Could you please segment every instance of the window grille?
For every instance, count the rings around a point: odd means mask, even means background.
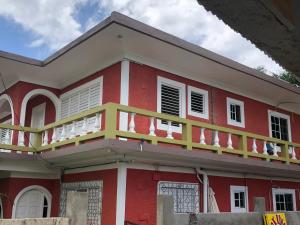
[[[283,194],[277,194],[275,195],[276,207],[276,211],[292,211],[294,210],[293,201],[293,195],[291,194],[285,193],[287,194],[281,193]]]
[[[241,123],[241,109],[240,105],[234,104],[230,104],[230,114],[231,120],[235,121],[239,123]]]
[[[60,216],[65,218],[66,214],[66,210],[67,192],[70,191],[76,191],[81,192],[83,191],[88,193],[88,203],[87,216],[88,220],[87,224],[90,225],[101,225],[102,205],[102,200],[103,182],[101,181],[88,181],[84,182],[64,183],[62,185],[60,201]]]
[[[272,136],[273,138],[277,138],[283,140],[288,141],[289,137],[288,126],[288,121],[287,119],[272,115],[271,116],[271,122]]]
[[[159,182],[158,187],[158,194],[161,195],[165,195],[172,196],[174,201],[174,212],[177,213],[198,213],[199,211],[199,185],[197,184],[184,183],[166,182]]]

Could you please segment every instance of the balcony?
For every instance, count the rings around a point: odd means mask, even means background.
[[[50,151],[59,151],[65,147],[76,147],[94,140],[105,139],[115,139],[122,138],[131,141],[136,140],[148,143],[152,145],[173,146],[177,146],[182,151],[188,152],[205,151],[213,152],[219,155],[235,155],[245,158],[257,159],[269,162],[281,162],[285,164],[300,164],[299,155],[300,144],[281,140],[238,130],[222,127],[206,123],[181,118],[159,113],[112,103],[106,104],[45,126],[41,129],[36,129],[5,124],[0,124],[1,133],[6,134],[2,140],[0,146],[1,151],[12,152],[16,152],[24,154],[38,154]],[[128,113],[129,118],[128,131],[123,131],[118,128],[119,113]],[[168,128],[166,131],[156,129],[157,120],[164,121]],[[174,126],[180,126],[182,131],[180,134],[173,132]],[[11,144],[11,135],[17,138],[16,144]],[[33,135],[35,138],[28,138]],[[29,142],[34,139],[34,143]]]

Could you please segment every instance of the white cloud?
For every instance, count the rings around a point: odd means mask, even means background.
[[[77,37],[81,34],[80,30],[81,26],[73,17],[74,12],[77,10],[76,6],[87,1],[88,0],[33,0],[29,1],[7,0],[0,0],[0,16],[3,16],[21,25],[25,30],[30,31],[37,37],[29,46],[36,47],[46,44],[52,50],[56,50]]]
[[[20,24],[27,30],[33,32],[36,36],[29,46],[33,47],[48,46],[52,51],[60,48],[77,37],[82,34],[81,30],[87,30],[102,20],[103,16],[107,16],[113,11],[118,11],[133,18],[189,41],[199,45],[212,51],[252,67],[264,66],[267,70],[278,73],[283,69],[252,44],[235,32],[216,17],[207,11],[194,0],[166,0],[162,1],[140,0],[34,0],[29,1],[7,0],[0,0],[0,15],[12,20]],[[99,8],[85,21],[76,21],[75,16],[76,12],[80,11],[81,7],[88,3],[93,6],[98,3]]]
[[[118,11],[138,20],[162,30],[199,45],[212,51],[251,67],[255,68],[259,66],[263,66],[269,71],[277,73],[281,72],[282,68],[268,57],[242,36],[234,31],[215,16],[208,12],[194,0],[168,0],[160,1],[138,0],[104,0],[99,1],[100,9],[110,11]]]

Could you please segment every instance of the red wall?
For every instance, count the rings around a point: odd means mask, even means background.
[[[249,210],[252,211],[254,210],[254,197],[265,197],[266,209],[268,211],[273,211],[272,196],[272,188],[277,188],[296,189],[296,202],[297,210],[300,210],[299,203],[300,205],[299,194],[300,183],[294,182],[270,180],[255,179],[245,178],[235,178],[214,176],[210,176],[209,179],[210,185],[214,190],[217,201],[220,211],[225,212],[231,212],[230,205],[230,185],[244,186],[248,186],[248,194]]]
[[[159,181],[189,182],[190,183],[199,183],[199,182],[194,174],[183,174],[167,172],[162,172],[145,170],[129,169],[127,171],[126,203],[125,212],[125,220],[136,223],[140,225],[156,225],[157,193],[157,185]],[[200,184],[200,191],[202,194],[201,186]],[[201,193],[199,198],[202,199]]]
[[[0,193],[4,194],[5,196],[2,200],[3,204],[4,218],[11,218],[12,216],[12,212],[14,200],[18,193],[28,186],[37,185],[41,186],[45,188],[51,193],[52,197],[52,201],[51,216],[53,217],[57,217],[59,213],[59,207],[60,185],[60,180],[41,179],[19,178],[6,178],[4,179],[0,179]]]
[[[103,180],[103,185],[102,208],[102,216],[101,220],[103,225],[115,225],[116,220],[116,216],[117,186],[117,169],[111,169],[109,170],[97,171],[80,173],[76,174],[72,174],[64,175],[63,178],[63,182],[73,182],[86,181],[99,180]]]
[[[201,121],[212,123],[218,125],[235,129],[242,130],[262,135],[269,136],[268,114],[268,110],[274,110],[289,115],[291,120],[292,140],[295,142],[300,142],[300,125],[300,115],[275,108],[276,107],[245,97],[241,96],[198,82],[179,76],[145,65],[137,64],[132,62],[130,65],[130,70],[129,105],[153,111],[157,111],[157,77],[159,76],[176,81],[177,81],[186,85],[186,98],[188,98],[187,87],[188,85],[206,90],[209,92],[209,120],[203,119],[188,115],[188,104],[186,104],[186,118]],[[227,114],[226,97],[230,97],[244,102],[245,120],[245,128],[233,126],[227,124]],[[136,129],[138,132],[147,133],[149,132],[149,119],[147,119],[136,116]],[[194,128],[193,131],[193,140],[199,142],[200,129]],[[227,146],[227,136],[220,134],[220,145]],[[211,133],[206,130],[206,139],[207,143],[211,143]],[[257,141],[258,148],[262,153],[262,142]],[[234,136],[233,137],[234,148],[238,148],[238,144]],[[157,131],[157,134],[165,136],[167,132],[161,131]],[[180,138],[180,135],[173,135]],[[300,153],[298,150],[298,155],[300,158]],[[188,99],[186,99],[186,103],[188,103]]]
[[[126,215],[125,213],[126,220],[142,225],[156,225],[157,195],[157,185],[159,181],[185,182],[194,183],[199,183],[200,191],[200,211],[203,211],[203,195],[202,186],[197,179],[195,174],[175,173],[132,169],[128,169],[127,176],[126,205]],[[209,176],[209,183],[215,194],[219,208],[221,212],[231,212],[230,199],[230,185],[244,186],[248,186],[248,194],[249,210],[254,211],[254,197],[264,197],[266,202],[266,210],[269,210],[273,211],[272,198],[272,188],[279,188],[296,189],[296,202],[297,210],[300,209],[299,191],[300,183],[293,182],[243,178],[222,177],[216,176]]]

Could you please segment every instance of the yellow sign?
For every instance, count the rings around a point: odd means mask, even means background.
[[[264,215],[264,221],[265,225],[287,225],[287,221],[284,213],[268,213]]]

